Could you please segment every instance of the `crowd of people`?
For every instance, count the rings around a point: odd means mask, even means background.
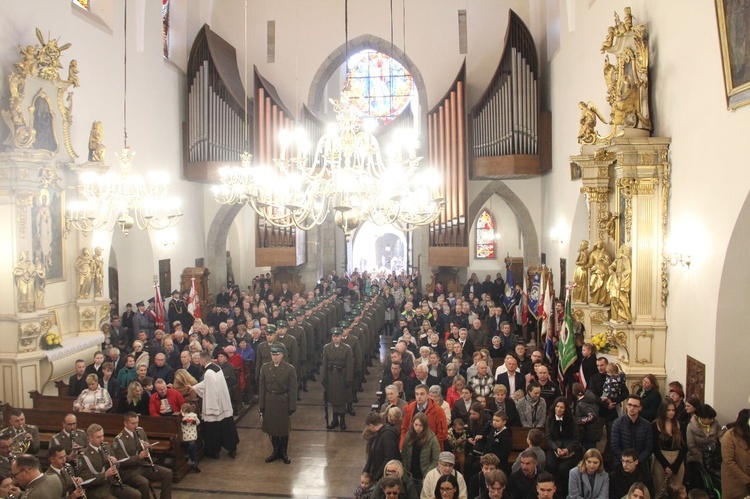
[[[460,293],[450,293],[438,281],[433,292],[422,295],[418,275],[372,275],[356,272],[349,276],[326,275],[308,294],[292,293],[284,283],[274,296],[269,275],[256,278],[246,292],[235,287],[210,297],[204,318],[192,317],[177,291],[166,305],[171,323],[160,329],[151,300],[128,306],[120,318],[114,306],[110,321],[102,326],[106,342],[89,363],[79,358],[67,387],[76,400],[62,423],[62,431],[49,442],[50,469],[42,476],[35,454],[40,450],[39,434],[17,408],[0,437],[0,497],[36,489],[45,493],[26,497],[56,497],[46,475],[60,483],[60,497],[98,496],[149,497],[149,483],[161,482],[161,498],[171,497],[171,472],[150,461],[148,439],[138,426],[139,416],[182,418],[182,441],[192,469],[199,473],[196,442],[203,437],[204,457],[218,458],[223,448],[234,459],[239,441],[233,417],[236,410],[255,401],[274,450],[264,461],[292,462],[288,451],[292,417],[310,382],[322,381],[328,430],[345,429],[374,360],[380,358],[381,340],[394,342],[383,363],[377,408],[365,416],[366,458],[355,497],[454,498],[547,497],[598,498],[701,497],[723,488],[725,497],[743,497],[750,492],[750,410],[742,411],[729,429],[720,427],[714,408],[684,394],[681,383],[671,382],[662,397],[657,378],[647,374],[637,391],[631,393],[619,368],[585,341],[581,325],[576,325],[578,360],[561,377],[555,352],[530,344],[532,326],[521,316],[518,289],[488,275],[482,284],[474,275]],[[103,429],[99,424],[76,430],[76,412],[122,412],[124,427],[110,450],[103,442]],[[525,435],[526,449],[514,448],[513,434]],[[30,444],[13,459],[11,448],[19,441]],[[555,319],[561,321],[562,306],[557,305]]]

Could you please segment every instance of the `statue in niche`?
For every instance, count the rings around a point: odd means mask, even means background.
[[[29,259],[26,251],[22,251],[19,260],[14,267],[14,282],[18,292],[18,310],[22,313],[29,313],[34,312],[35,308],[34,265]]]
[[[35,255],[34,260],[34,274],[35,300],[35,307],[37,310],[41,310],[45,308],[44,301],[45,301],[46,283],[46,270],[40,255]]]
[[[104,157],[106,150],[106,148],[102,142],[103,138],[103,129],[101,121],[95,121],[92,125],[89,140],[89,153],[88,160],[91,162],[104,162]]]
[[[76,261],[75,266],[78,276],[78,299],[87,299],[90,295],[93,282],[94,270],[94,260],[91,256],[88,248],[83,248],[81,254]]]
[[[587,266],[589,259],[589,242],[586,240],[582,240],[578,250],[578,256],[575,263],[576,267],[574,274],[573,280],[576,285],[573,289],[573,301],[586,303],[588,300],[588,270]]]
[[[600,239],[595,245],[589,256],[587,267],[589,271],[589,303],[600,305],[610,305],[610,298],[607,289],[607,285],[609,278],[611,259],[605,248],[603,243]]]
[[[104,266],[104,261],[102,255],[102,247],[98,247],[94,249],[93,263],[92,265],[93,273],[94,295],[96,297],[103,297]]]
[[[611,319],[616,322],[621,323],[628,323],[632,322],[632,317],[630,303],[631,279],[631,274],[632,270],[630,256],[630,247],[627,245],[622,245],[618,251],[615,261],[610,265],[609,269],[611,273],[607,286],[610,298],[611,306]]]
[[[230,251],[226,251],[226,258],[227,286],[232,287],[234,284],[234,276],[232,264],[232,260]]]

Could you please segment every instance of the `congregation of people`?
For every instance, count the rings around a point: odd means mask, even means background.
[[[0,497],[112,497],[152,497],[152,483],[159,483],[159,498],[171,497],[172,471],[153,462],[147,436],[139,424],[140,417],[180,417],[181,437],[192,470],[200,473],[197,443],[202,440],[203,458],[237,457],[238,436],[233,416],[255,403],[274,450],[264,461],[291,463],[290,439],[293,417],[311,382],[320,381],[324,389],[323,401],[328,431],[350,428],[367,379],[386,345],[375,408],[364,416],[365,459],[355,498],[592,498],[711,497],[715,487],[730,499],[750,494],[750,410],[742,410],[735,421],[722,428],[714,409],[693,396],[686,397],[681,383],[673,381],[661,392],[656,376],[646,375],[635,391],[626,385],[624,373],[585,340],[582,324],[574,324],[578,357],[574,365],[561,374],[555,349],[541,349],[534,318],[521,313],[525,298],[519,286],[508,285],[500,274],[481,283],[474,274],[461,292],[448,292],[438,281],[431,292],[423,296],[418,276],[356,272],[349,276],[327,275],[307,294],[292,293],[285,282],[275,297],[270,274],[256,278],[246,292],[235,286],[209,299],[201,318],[189,313],[185,294],[174,291],[161,325],[153,298],[128,307],[120,317],[115,304],[109,321],[101,326],[106,341],[90,362],[80,358],[68,383],[68,395],[76,399],[47,448],[48,471],[41,473],[39,433],[17,408],[0,434]],[[100,424],[76,429],[76,413],[123,413],[123,431],[108,445]],[[557,302],[553,320],[563,321],[564,306]],[[525,435],[525,449],[514,445],[515,434]]]

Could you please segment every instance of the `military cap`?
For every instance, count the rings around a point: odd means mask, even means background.
[[[136,303],[137,308],[138,307],[143,306],[145,306],[145,305],[144,301],[140,301]]]
[[[270,347],[270,351],[273,355],[273,353],[284,353],[284,348],[281,346],[275,346],[277,345]]]
[[[335,328],[331,328],[330,331],[332,336],[342,335],[343,333],[343,329],[339,327],[333,327]]]
[[[349,328],[350,326],[350,322],[345,320],[343,320],[338,323],[338,325],[339,327],[344,328]]]
[[[149,303],[155,303],[155,298],[153,297],[149,299],[146,301]]]
[[[175,295],[175,294],[179,295],[180,294],[178,290],[176,289],[174,289],[171,294],[171,295]]]
[[[279,328],[288,328],[288,322],[285,320],[277,320],[276,323],[276,327]]]
[[[272,324],[267,324],[265,330],[267,334],[276,334],[277,330],[276,326]]]

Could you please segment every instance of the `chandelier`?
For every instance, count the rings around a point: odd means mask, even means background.
[[[437,218],[444,201],[437,172],[418,168],[421,158],[417,156],[414,137],[405,136],[397,143],[390,146],[384,161],[378,141],[367,126],[363,126],[360,112],[355,103],[359,97],[344,89],[339,100],[331,100],[336,116],[336,123],[329,126],[325,134],[320,138],[312,158],[308,158],[309,144],[301,130],[280,132],[280,156],[274,160],[274,166],[252,166],[250,154],[243,155],[241,166],[223,168],[220,172],[221,185],[214,187],[214,198],[222,204],[244,203],[250,205],[257,214],[276,227],[295,227],[308,230],[324,222],[331,210],[336,212],[336,221],[346,232],[367,219],[378,225],[392,224],[400,230],[409,231],[432,222]]]
[[[70,202],[66,217],[66,226],[85,232],[100,230],[112,231],[118,226],[126,236],[133,227],[143,230],[150,229],[160,230],[176,226],[182,217],[179,199],[166,197],[169,191],[169,178],[165,172],[151,172],[145,177],[132,171],[135,152],[127,146],[127,0],[126,0],[124,22],[124,74],[125,86],[123,106],[124,116],[124,149],[117,155],[117,170],[100,173],[88,171],[79,174],[78,201]]]

